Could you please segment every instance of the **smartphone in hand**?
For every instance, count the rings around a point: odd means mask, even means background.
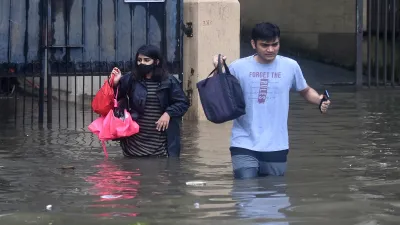
[[[321,110],[322,103],[329,100],[330,98],[330,96],[327,90],[325,90],[323,96],[323,97],[320,102],[319,107],[319,108],[322,114],[322,108]]]

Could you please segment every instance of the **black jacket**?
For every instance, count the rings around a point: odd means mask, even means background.
[[[170,74],[167,79],[161,81],[157,90],[157,95],[159,99],[162,109],[169,114],[170,120],[167,131],[167,152],[170,157],[179,157],[181,149],[181,141],[180,129],[182,120],[182,116],[186,113],[189,107],[189,102],[178,80]],[[147,89],[144,81],[136,81],[130,73],[123,75],[119,83],[118,90],[118,102],[122,99],[127,99],[132,117],[135,121],[143,114],[146,103]]]

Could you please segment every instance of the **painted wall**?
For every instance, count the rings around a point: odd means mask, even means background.
[[[324,61],[351,67],[355,62],[355,18],[356,6],[355,1],[343,0],[300,0],[283,0],[279,1],[267,0],[240,0],[241,6],[241,18],[242,40],[247,42],[250,38],[250,33],[253,26],[258,22],[269,21],[278,24],[282,30],[281,45],[282,51],[294,53],[307,56],[307,57],[323,59]]]

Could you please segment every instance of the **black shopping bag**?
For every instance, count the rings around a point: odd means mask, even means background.
[[[236,119],[245,114],[245,102],[242,89],[238,80],[230,72],[225,60],[222,62],[225,69],[225,73],[222,72],[221,55],[218,56],[218,66],[210,73],[206,79],[199,81],[196,85],[198,89],[201,103],[207,119],[212,122],[217,124]],[[217,70],[216,74],[213,73]]]

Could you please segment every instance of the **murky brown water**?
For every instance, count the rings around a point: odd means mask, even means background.
[[[322,116],[315,107],[304,102],[297,94],[293,94],[289,121],[291,146],[287,176],[280,178],[269,178],[241,181],[233,181],[228,147],[229,143],[230,124],[214,125],[206,122],[196,123],[185,122],[182,160],[160,159],[124,159],[118,147],[109,146],[110,159],[105,160],[97,138],[85,129],[43,129],[26,127],[15,128],[14,124],[4,125],[0,128],[0,223],[9,225],[30,224],[58,225],[81,224],[245,224],[291,225],[350,224],[364,225],[383,224],[400,224],[400,187],[399,150],[400,121],[399,110],[400,92],[375,90],[356,92],[330,88],[334,103],[329,114]],[[184,183],[192,180],[202,180],[208,182],[206,187],[191,187]],[[61,170],[61,166],[74,166],[75,170]],[[45,209],[50,204],[54,207],[50,212]]]

